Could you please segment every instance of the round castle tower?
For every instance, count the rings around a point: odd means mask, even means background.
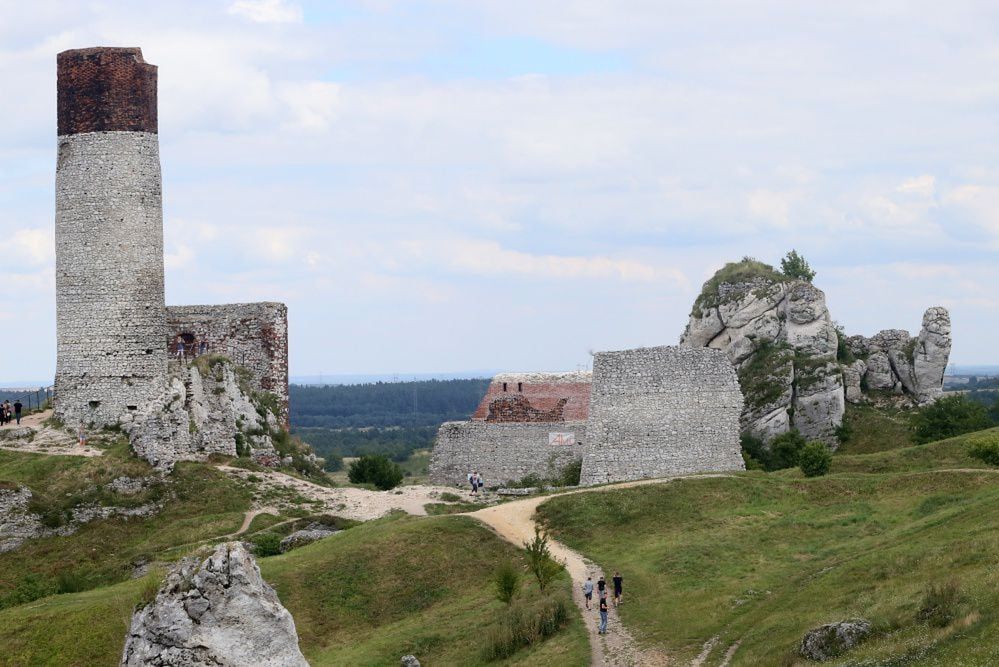
[[[140,410],[164,389],[167,367],[161,180],[157,128],[157,67],[144,62],[140,48],[95,48],[64,51],[58,55],[58,152],[56,182],[56,258],[57,326],[56,416],[72,426],[81,421],[98,426],[113,424]]]

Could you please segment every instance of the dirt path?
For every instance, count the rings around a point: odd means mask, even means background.
[[[12,429],[26,426],[29,427],[36,428],[40,427],[45,420],[52,416],[53,411],[51,409],[45,411],[23,416],[19,425],[14,422],[0,426],[0,430]]]
[[[94,457],[103,455],[103,451],[90,445],[80,447],[76,438],[67,431],[47,426],[43,423],[53,414],[49,411],[33,414],[22,418],[20,425],[8,424],[0,427],[0,450],[52,455]]]
[[[329,488],[276,471],[251,471],[224,465],[217,468],[230,475],[255,484],[258,488],[259,503],[272,506],[280,511],[302,506],[303,500],[311,504],[317,512],[326,512],[346,518],[364,521],[380,517],[394,510],[400,510],[416,516],[426,516],[425,504],[441,502],[441,493],[455,493],[452,487],[415,485],[399,487],[390,491],[378,491],[349,487]]]
[[[583,616],[590,641],[592,665],[601,666],[640,667],[666,665],[670,662],[667,656],[658,652],[640,649],[628,631],[620,621],[615,608],[611,607],[608,616],[608,629],[605,635],[598,634],[599,615],[595,608],[586,611],[581,585],[590,576],[595,583],[602,574],[610,584],[610,578],[595,565],[577,552],[550,538],[549,545],[553,556],[564,564],[573,581],[573,599]],[[643,480],[575,490],[553,495],[529,498],[489,507],[468,514],[493,528],[499,536],[519,547],[534,537],[535,520],[534,516],[538,506],[554,497],[583,493],[600,492],[653,484],[667,483],[684,477],[676,477],[654,480]],[[709,474],[689,477],[731,477],[723,474]]]

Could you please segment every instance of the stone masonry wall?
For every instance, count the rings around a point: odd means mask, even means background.
[[[593,382],[581,480],[581,485],[711,471],[744,469],[739,440],[739,422],[743,401],[735,370],[723,352],[707,348],[654,347],[612,352],[601,352],[594,355]]]
[[[549,412],[556,409],[560,401],[565,401],[560,418],[572,421],[579,421],[587,419],[590,396],[591,373],[584,372],[546,373],[501,373],[494,377],[484,397],[472,417],[473,420],[488,420],[491,406],[499,406],[498,400],[522,397],[528,401],[532,409],[543,412]],[[524,411],[524,418],[519,421],[529,421]]]
[[[178,336],[183,336],[185,341],[185,356],[200,352],[204,342],[205,352],[224,355],[251,372],[254,390],[274,393],[278,398],[283,424],[288,427],[288,337],[287,308],[284,304],[271,302],[245,304],[170,306],[166,310],[170,354],[176,357]]]
[[[97,47],[64,51],[57,56],[58,97],[57,103],[58,131],[59,136],[82,133],[113,131],[130,131],[152,133],[158,132],[157,91],[157,67],[144,62],[140,48],[120,48]]]
[[[447,422],[441,426],[432,453],[429,472],[431,481],[438,484],[465,484],[468,473],[476,469],[483,477],[487,487],[494,487],[508,481],[516,481],[530,474],[542,476],[561,470],[564,466],[582,455],[586,434],[586,423],[581,421],[552,423],[491,423],[479,421]],[[550,433],[572,433],[574,437],[566,444],[550,444]]]

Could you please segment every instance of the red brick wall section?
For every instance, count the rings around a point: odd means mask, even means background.
[[[57,55],[57,81],[58,136],[83,133],[110,131],[128,131],[158,133],[157,103],[157,67],[144,62],[140,48],[97,47],[64,51]]]
[[[570,383],[523,383],[519,392],[516,382],[507,382],[507,392],[503,391],[502,382],[493,381],[472,417],[472,420],[483,421],[488,420],[491,405],[498,399],[521,396],[527,400],[531,408],[538,412],[548,412],[556,409],[559,402],[564,399],[565,403],[561,413],[563,421],[584,421],[588,418],[591,386],[588,382]],[[532,420],[523,419],[528,422]]]
[[[516,394],[512,396],[497,398],[490,403],[486,422],[541,423],[564,422],[563,412],[568,400],[567,398],[560,398],[553,409],[545,411],[536,409],[524,395]]]

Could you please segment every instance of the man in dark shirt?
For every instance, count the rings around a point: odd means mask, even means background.
[[[623,592],[623,579],[619,572],[616,571],[613,578],[612,577],[614,592],[614,603],[616,607],[621,603]]]
[[[16,422],[19,426],[20,422],[23,405],[18,398],[13,405]]]
[[[608,608],[606,594],[600,596],[599,605],[600,624],[598,631],[599,634],[606,634],[608,618]]]

